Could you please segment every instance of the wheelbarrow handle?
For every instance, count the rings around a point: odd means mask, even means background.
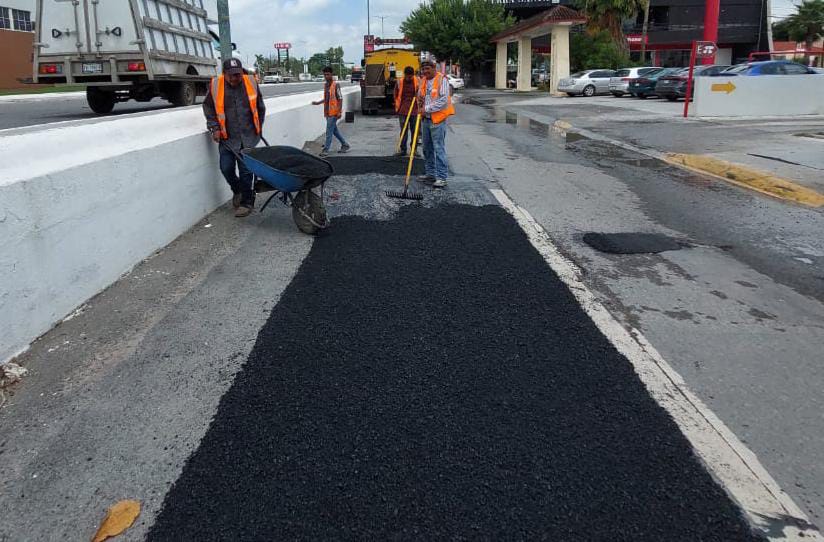
[[[225,143],[225,140],[220,140],[219,143],[220,146],[228,150],[241,162],[243,158],[242,155],[233,149]],[[261,135],[261,139],[266,146],[270,146],[267,140]]]
[[[219,146],[227,150],[233,154],[236,158],[237,160],[242,162],[243,158],[242,155],[233,149],[227,144],[226,144],[224,140],[220,140],[219,142]]]

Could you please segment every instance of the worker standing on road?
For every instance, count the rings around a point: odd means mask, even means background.
[[[265,113],[265,103],[260,95],[259,88],[253,77],[245,73],[241,63],[238,59],[231,58],[223,62],[223,74],[212,79],[203,107],[208,129],[211,133],[214,141],[220,143],[219,158],[220,168],[233,193],[232,203],[237,217],[245,217],[251,214],[255,205],[254,175],[237,156],[243,149],[254,148],[260,142]]]
[[[415,98],[418,93],[419,81],[412,67],[408,66],[404,68],[404,77],[397,80],[394,92],[394,98],[395,110],[400,122],[401,136],[401,141],[399,151],[395,154],[398,156],[406,156],[407,152],[407,144],[409,133],[414,130],[415,120],[418,113],[417,103]],[[410,118],[409,126],[405,132],[404,129],[407,125],[407,118]]]
[[[436,72],[434,64],[431,60],[424,60],[421,65],[423,79],[420,84],[419,95],[419,103],[423,104],[422,118],[420,131],[422,139],[425,162],[425,175],[420,178],[425,182],[431,182],[434,188],[445,188],[447,183],[448,167],[445,144],[446,132],[446,119],[455,112],[451,99],[448,79],[443,74]]]
[[[339,85],[334,79],[333,70],[328,66],[323,68],[323,72],[325,80],[324,97],[322,100],[312,102],[313,105],[324,105],[324,115],[326,119],[326,134],[324,147],[319,156],[328,156],[332,143],[333,136],[337,138],[341,144],[340,153],[346,153],[351,148],[343,137],[338,128],[337,124],[342,115],[343,104],[341,91]]]

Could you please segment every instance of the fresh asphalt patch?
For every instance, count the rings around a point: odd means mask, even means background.
[[[330,234],[319,238],[262,329],[245,365],[222,400],[210,428],[168,494],[148,540],[401,539],[698,540],[739,541],[758,540],[735,505],[699,463],[677,425],[649,395],[628,361],[606,340],[505,209],[493,206],[444,205],[433,207],[403,206],[392,220],[371,221],[360,217],[338,217]]]
[[[620,254],[647,254],[678,250],[688,246],[688,244],[675,238],[663,234],[627,232],[615,233],[597,233],[591,232],[583,235],[583,241],[596,250],[607,253]]]
[[[371,173],[385,175],[406,175],[408,164],[408,157],[380,156],[361,156],[347,155],[345,156],[329,156],[324,159],[333,166],[336,175],[361,175]],[[421,175],[425,173],[424,162],[422,158],[415,158],[413,162],[412,175]]]

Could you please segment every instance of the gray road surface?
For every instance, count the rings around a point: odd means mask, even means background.
[[[100,118],[89,109],[84,96],[52,94],[47,98],[43,96],[34,96],[29,99],[24,98],[12,101],[0,101],[0,129],[6,129],[67,121]],[[170,104],[164,100],[157,98],[147,103],[140,103],[133,101],[117,104],[112,115],[127,115],[173,108]],[[263,95],[267,97],[305,92],[321,88],[322,83],[313,82],[309,83],[298,83],[261,85]],[[203,100],[199,97],[198,104]]]
[[[801,248],[819,270],[824,253],[820,236],[824,215],[666,168],[655,167],[643,158],[583,141],[569,144],[553,136],[547,125],[516,113],[463,105],[451,123],[447,140],[454,177],[449,189],[451,196],[484,203],[478,194],[489,187],[501,187],[540,222],[558,245],[582,268],[585,280],[611,312],[627,326],[639,328],[694,390],[749,447],[815,523],[820,523],[824,505],[824,429],[820,345],[824,343],[824,290],[782,255]],[[5,511],[0,537],[19,538],[20,532],[38,540],[89,539],[106,508],[119,499],[137,498],[145,510],[124,540],[140,540],[150,528],[172,483],[179,477],[186,459],[200,446],[223,395],[232,384],[276,303],[311,249],[313,240],[297,232],[286,209],[277,207],[238,222],[224,206],[91,301],[71,319],[38,340],[21,361],[32,371],[0,412],[0,509]],[[692,243],[690,248],[654,255],[613,256],[595,252],[580,240],[587,231],[640,231],[667,234]],[[332,214],[389,217],[399,208],[375,196],[374,187],[329,183],[327,193]],[[356,118],[356,124],[341,124],[355,154],[390,155],[394,148],[395,122]],[[535,299],[528,288],[512,304]],[[403,292],[403,268],[397,271],[398,292]],[[517,273],[500,279],[518,282]],[[567,402],[560,406],[574,410],[578,404]],[[461,272],[479,273],[477,265]],[[392,249],[404,251],[402,239]],[[333,300],[337,290],[323,291]],[[334,228],[326,240],[334,244]],[[425,287],[413,291],[425,297]]]

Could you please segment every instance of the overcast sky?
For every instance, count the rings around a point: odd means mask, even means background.
[[[300,57],[322,51],[334,46],[343,46],[346,62],[359,62],[362,56],[363,36],[366,32],[367,11],[366,0],[229,0],[233,42],[237,44],[239,52],[244,60],[248,57],[253,61],[255,53],[274,54],[273,42],[291,42],[294,49],[289,54]],[[385,16],[384,25],[386,37],[401,37],[398,26],[418,4],[420,0],[370,0],[372,34],[380,35],[381,21],[374,16]]]

